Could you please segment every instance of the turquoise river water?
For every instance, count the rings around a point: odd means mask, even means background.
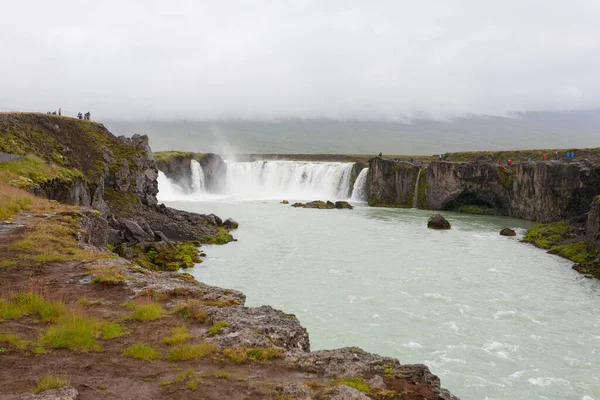
[[[462,399],[529,399],[600,400],[600,282],[586,278],[570,269],[573,263],[517,241],[530,222],[506,218],[444,213],[453,226],[449,231],[427,230],[426,221],[431,212],[420,210],[373,208],[357,202],[354,210],[320,210],[291,208],[274,200],[250,201],[221,199],[198,201],[167,201],[166,205],[182,209],[233,218],[241,224],[233,234],[239,241],[222,246],[206,245],[207,259],[191,271],[194,276],[208,284],[241,290],[247,295],[247,306],[267,304],[296,315],[309,332],[312,350],[351,346],[358,346],[368,351],[397,358],[403,363],[424,363],[441,378],[442,385]],[[502,237],[497,233],[504,227],[518,228],[520,235],[515,238]]]

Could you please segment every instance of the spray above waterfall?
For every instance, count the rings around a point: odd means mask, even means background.
[[[241,162],[232,161],[226,162],[226,170],[219,178],[218,190],[211,189],[207,180],[210,176],[196,160],[191,160],[189,181],[187,187],[172,181],[161,173],[159,181],[159,199],[171,200],[175,198],[200,200],[204,198],[261,199],[330,200],[339,200],[352,199],[358,201],[364,200],[366,188],[366,172],[364,168],[352,186],[353,163],[331,162],[271,161],[263,161]]]

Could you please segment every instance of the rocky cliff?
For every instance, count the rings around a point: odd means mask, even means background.
[[[369,160],[369,170],[367,176],[367,189],[369,205],[374,206],[401,207],[411,207],[413,202],[417,179],[421,166],[405,162],[398,162],[377,157]]]
[[[421,173],[418,191],[418,208],[462,211],[503,215],[543,222],[549,222],[567,218],[577,218],[588,212],[593,199],[600,191],[600,165],[587,161],[582,161],[569,163],[553,161],[534,163],[522,163],[510,166],[481,162],[450,162],[441,161],[430,163]],[[367,186],[369,202],[373,205],[390,205],[402,207],[410,207],[410,194],[414,193],[419,166],[396,161],[373,158],[369,162],[370,167]]]
[[[215,216],[181,212],[159,205],[156,196],[158,192],[158,169],[146,136],[136,134],[131,138],[113,136],[102,124],[52,115],[18,113],[12,114],[0,114],[0,152],[23,156],[22,159],[6,164],[0,171],[0,179],[46,198],[73,205],[87,206],[97,209],[108,222],[109,230],[107,241],[115,247],[123,243],[145,243],[168,240],[185,240],[210,241],[220,235],[219,240],[229,236],[223,230],[228,228],[221,219]]]
[[[592,203],[588,216],[586,224],[586,242],[589,246],[600,250],[600,196],[596,196]]]
[[[219,155],[211,153],[194,153],[186,152],[169,151],[155,153],[156,163],[159,170],[165,174],[165,176],[173,181],[185,190],[191,192],[193,187],[192,179],[192,160],[197,161],[200,165],[204,174],[206,190],[213,193],[218,193],[222,187],[227,170],[227,165]]]

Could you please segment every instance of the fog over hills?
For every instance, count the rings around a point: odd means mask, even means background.
[[[238,120],[192,121],[122,121],[112,120],[102,121],[116,135],[148,134],[154,151],[171,150],[230,153],[327,153],[374,154],[378,153],[424,155],[456,151],[526,149],[539,148],[600,147],[600,109],[586,110],[555,112],[526,112],[509,117],[487,116],[465,116],[446,121],[424,120],[415,120],[408,122],[318,119],[285,119],[266,121]]]

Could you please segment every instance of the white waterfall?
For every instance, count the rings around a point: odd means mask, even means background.
[[[195,160],[191,160],[191,175],[192,179],[191,183],[192,187],[192,192],[197,195],[205,193],[206,191],[205,175],[201,165]]]
[[[352,163],[279,161],[256,161],[254,162],[228,162],[227,167],[227,174],[225,188],[225,194],[236,198],[255,199],[275,199],[334,200],[347,199],[350,194],[350,184]]]
[[[367,182],[368,168],[363,168],[360,172],[354,184],[353,192],[352,193],[351,200],[358,201],[367,201],[367,192],[366,194]]]
[[[351,191],[350,185],[353,163],[329,162],[271,161],[237,162],[227,162],[227,171],[219,185],[222,189],[217,193],[208,193],[205,175],[200,164],[196,160],[191,160],[191,187],[186,190],[180,186],[175,184],[160,172],[159,181],[159,200],[188,199],[195,199],[221,197],[237,199],[269,199],[318,200],[346,200],[350,198]]]
[[[417,176],[414,190],[413,199],[412,208],[418,208],[418,192],[420,176],[422,169],[419,169]]]

